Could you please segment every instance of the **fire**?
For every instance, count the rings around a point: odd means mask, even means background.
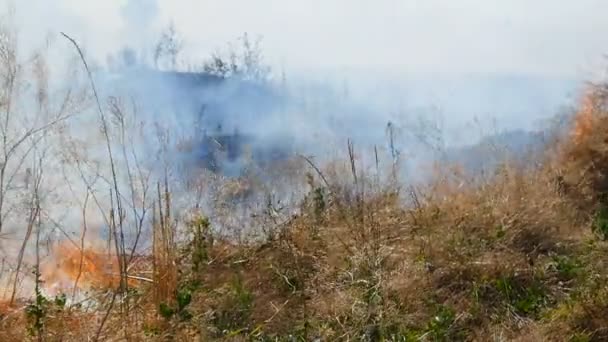
[[[48,290],[52,292],[63,291],[73,288],[76,283],[80,289],[107,289],[119,286],[120,280],[118,261],[115,254],[102,251],[101,249],[89,248],[82,250],[70,242],[64,242],[55,247],[52,259],[41,266],[41,274]],[[136,285],[135,279],[129,279],[129,285]]]
[[[574,126],[572,132],[572,140],[574,144],[582,144],[588,137],[592,136],[592,132],[597,129],[597,126],[602,117],[606,115],[606,107],[608,104],[608,89],[604,87],[590,87],[583,97],[578,111],[575,115],[574,122]]]
[[[8,300],[0,300],[0,317],[12,311],[13,307],[12,309],[11,307]]]
[[[579,144],[583,142],[585,138],[589,136],[592,131],[597,120],[597,116],[595,115],[596,105],[596,101],[595,97],[593,93],[588,93],[583,99],[579,110],[576,114],[572,134],[572,139],[575,144]]]

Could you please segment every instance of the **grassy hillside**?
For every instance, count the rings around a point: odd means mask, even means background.
[[[567,133],[540,137],[515,134],[485,141],[440,164],[419,170],[431,179],[422,187],[402,179],[395,149],[388,167],[380,164],[377,150],[365,157],[349,143],[344,157],[318,163],[306,157],[268,162],[265,170],[246,163],[242,178],[228,179],[203,169],[182,178],[176,147],[187,148],[197,137],[174,137],[170,128],[141,121],[134,100],[99,97],[84,56],[77,43],[67,36],[65,42],[76,48],[74,63],[66,63],[67,80],[55,81],[42,51],[26,57],[16,51],[16,38],[8,29],[0,29],[0,291],[0,341],[541,341],[608,341],[608,269],[604,261],[608,255],[608,182],[605,175],[608,164],[608,88],[602,84],[589,88]],[[499,140],[520,142],[527,139],[537,145],[530,159],[515,158],[526,146],[513,144],[504,158],[497,158]],[[290,207],[288,190],[298,199],[296,208]],[[488,171],[478,172],[478,160]]]
[[[212,341],[604,341],[608,339],[608,271],[605,261],[608,254],[608,217],[605,170],[608,165],[608,120],[606,87],[600,85],[593,88],[581,104],[570,134],[549,145],[536,166],[523,168],[507,161],[485,180],[467,178],[454,164],[436,167],[434,181],[425,187],[405,188],[396,183],[382,182],[360,171],[354,152],[330,166],[310,169],[307,199],[301,204],[300,213],[279,224],[261,241],[228,241],[215,236],[203,211],[188,215],[186,237],[178,243],[169,204],[171,196],[159,190],[159,206],[155,209],[153,253],[131,259],[130,276],[139,273],[149,281],[138,281],[135,275],[123,283],[116,278],[97,283],[89,301],[78,303],[65,302],[65,296],[51,297],[39,292],[34,301],[1,306],[0,341],[79,341],[92,340],[115,341]],[[95,266],[95,257],[81,257],[86,265]],[[268,209],[268,223],[277,216]],[[412,206],[403,206],[402,197]]]

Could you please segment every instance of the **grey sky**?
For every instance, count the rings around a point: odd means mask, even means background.
[[[156,8],[150,5],[154,0],[130,0],[132,9],[125,11],[126,0],[15,0],[17,12],[16,18],[23,33],[22,42],[27,43],[42,36],[46,30],[55,31],[65,30],[84,41],[88,51],[103,59],[106,54],[124,44],[137,45],[153,38],[159,26],[172,19],[185,38],[188,56],[204,55],[245,32],[262,35],[265,55],[276,65],[301,68],[362,67],[421,72],[503,72],[555,74],[579,74],[602,66],[604,52],[608,52],[608,22],[604,19],[608,10],[608,1],[600,0],[322,0],[158,0]],[[7,8],[9,0],[0,0],[3,8]],[[146,2],[147,13],[138,10]]]

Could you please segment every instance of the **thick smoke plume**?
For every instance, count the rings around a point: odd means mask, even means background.
[[[419,169],[422,162],[433,162],[464,138],[451,139],[445,134],[463,128],[463,112],[471,118],[485,109],[474,106],[488,92],[499,98],[490,100],[493,104],[504,100],[502,111],[511,111],[514,104],[521,118],[527,116],[526,101],[514,102],[519,83],[535,88],[545,80],[516,80],[503,78],[440,80],[447,88],[434,107],[425,105],[436,96],[417,79],[397,85],[382,73],[357,79],[354,74],[305,76],[269,70],[256,43],[245,36],[225,53],[180,58],[177,40],[170,40],[177,31],[167,35],[157,32],[159,8],[155,1],[128,1],[121,11],[131,44],[121,48],[104,64],[84,52],[84,58],[91,70],[87,70],[72,43],[58,36],[33,58],[18,49],[13,33],[7,32],[0,43],[4,45],[2,111],[11,115],[1,131],[7,138],[1,148],[14,154],[9,161],[4,155],[8,182],[0,184],[4,206],[0,208],[2,260],[0,286],[10,298],[13,288],[20,288],[20,295],[32,294],[33,281],[30,270],[43,258],[42,277],[49,281],[46,289],[64,288],[78,279],[83,286],[100,283],[100,277],[114,281],[121,269],[118,261],[109,263],[108,269],[100,270],[99,259],[115,259],[121,253],[136,255],[149,253],[152,243],[151,228],[165,192],[171,192],[171,210],[177,224],[187,219],[190,212],[199,211],[212,217],[212,227],[234,239],[249,235],[261,213],[280,212],[287,218],[297,210],[297,205],[308,191],[304,175],[310,169],[302,155],[321,167],[345,156],[349,140],[355,142],[357,160],[365,171],[401,165],[400,179],[409,182],[421,181],[429,174]],[[542,92],[550,103],[572,84],[567,79],[562,86]],[[466,138],[484,135],[465,129]],[[75,269],[74,258],[86,256]],[[105,278],[96,272],[113,274]],[[91,71],[93,87],[86,72]]]

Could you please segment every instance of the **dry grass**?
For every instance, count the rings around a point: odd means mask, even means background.
[[[80,273],[83,262],[69,263],[82,258],[85,266],[81,281],[97,284],[86,303],[65,303],[62,299],[39,296],[35,302],[17,303],[12,308],[0,302],[0,341],[124,341],[191,341],[195,340],[258,341],[540,341],[604,341],[608,339],[607,243],[608,233],[608,134],[607,87],[596,84],[582,101],[571,136],[564,137],[546,155],[541,166],[524,168],[506,161],[491,177],[470,179],[456,167],[444,166],[435,170],[435,178],[428,186],[403,190],[390,181],[386,184],[360,170],[351,144],[346,158],[318,170],[312,162],[294,167],[299,173],[304,165],[311,167],[306,194],[298,214],[283,222],[273,217],[260,221],[259,231],[271,232],[264,241],[235,240],[214,235],[210,222],[201,212],[190,216],[187,222],[178,222],[172,210],[169,185],[158,186],[154,210],[152,255],[137,266],[143,274],[150,274],[150,282],[128,282],[126,291],[118,286],[116,275],[99,279],[95,270],[103,255],[70,252],[61,269]],[[261,183],[252,178],[218,185],[218,204],[250,200]],[[272,170],[275,181],[288,165]],[[177,239],[178,224],[184,230],[185,239]],[[115,259],[108,257],[115,274]]]
[[[358,170],[353,159],[323,172],[323,176],[311,181],[311,194],[303,204],[301,214],[287,223],[276,238],[254,247],[218,242],[208,250],[209,263],[201,274],[201,285],[190,307],[206,339],[249,340],[281,340],[293,335],[305,340],[480,340],[556,340],[599,341],[605,338],[605,314],[607,299],[601,285],[607,274],[602,261],[607,248],[592,227],[597,224],[597,202],[603,198],[602,167],[605,163],[603,131],[608,125],[598,101],[603,98],[602,92],[593,92],[585,101],[595,103],[591,115],[578,113],[573,137],[565,137],[558,152],[549,151],[543,166],[523,169],[506,164],[486,181],[470,180],[452,169],[444,168],[429,187],[409,192],[412,207],[403,207],[392,189],[381,188]],[[591,130],[581,133],[589,119],[595,120]],[[591,110],[585,103],[582,113]]]

